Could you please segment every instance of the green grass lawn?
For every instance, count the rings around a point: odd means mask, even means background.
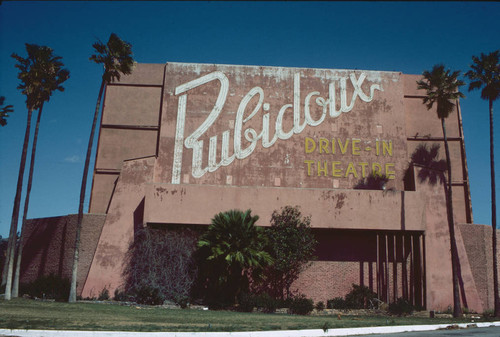
[[[168,309],[157,307],[145,307],[127,306],[96,303],[70,303],[47,302],[23,299],[16,299],[9,301],[0,300],[0,328],[17,329],[50,329],[75,330],[151,331],[249,331],[339,328],[393,325],[454,323],[470,322],[470,319],[448,319],[409,317],[387,317],[353,316],[343,315],[340,321],[337,316],[301,316],[282,314],[242,313],[226,311],[206,311],[191,309]]]

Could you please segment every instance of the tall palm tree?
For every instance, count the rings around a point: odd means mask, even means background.
[[[56,66],[52,61],[58,62],[59,58],[52,56],[52,49],[32,44],[26,44],[27,58],[23,58],[15,53],[11,55],[19,62],[14,66],[19,69],[18,77],[21,81],[17,88],[21,90],[26,97],[26,106],[28,110],[27,119],[27,123],[23,145],[16,192],[14,203],[8,244],[5,274],[5,299],[10,301],[12,293],[12,279],[14,268],[14,261],[17,236],[17,230],[22,189],[31,125],[32,112],[37,109],[41,109],[43,102],[48,100],[49,96],[48,74],[52,72]]]
[[[265,232],[262,227],[258,227],[254,224],[260,217],[251,215],[251,209],[244,212],[237,210],[231,210],[214,216],[208,229],[201,237],[197,244],[206,260],[206,266],[209,270],[209,288],[213,294],[222,297],[227,301],[233,301],[239,293],[247,288],[245,273],[253,269],[265,267],[272,262],[272,258],[264,249],[266,242]]]
[[[7,123],[6,118],[10,116],[8,114],[13,112],[13,106],[11,105],[7,105],[3,106],[5,99],[5,97],[1,96],[0,97],[0,124],[1,126],[5,126]]]
[[[102,97],[105,85],[115,80],[120,80],[121,74],[131,74],[134,63],[131,44],[120,39],[115,33],[111,33],[108,41],[105,45],[100,41],[93,44],[96,54],[91,55],[90,60],[98,64],[103,64],[103,73],[92,125],[87,151],[80,193],[80,198],[78,214],[74,254],[69,298],[69,302],[76,302],[76,282],[77,278],[79,254],[80,237],[82,224],[86,186],[92,148],[95,131]]]
[[[459,267],[458,253],[456,243],[453,210],[452,187],[452,179],[451,164],[448,141],[446,133],[445,120],[455,108],[455,102],[460,98],[465,96],[459,91],[459,87],[465,83],[457,78],[461,71],[455,71],[451,73],[442,63],[434,66],[431,71],[424,71],[422,80],[417,81],[418,89],[422,89],[426,90],[426,97],[423,98],[423,102],[429,111],[436,103],[437,107],[437,114],[441,122],[445,148],[447,169],[447,187],[446,191],[447,215],[449,228],[452,264],[453,284],[453,296],[454,304],[453,313],[454,317],[459,317],[462,313],[460,302],[458,273]]]
[[[489,104],[490,138],[490,162],[491,184],[491,201],[492,223],[493,270],[494,298],[495,317],[500,317],[500,302],[498,282],[497,252],[496,217],[496,205],[494,157],[494,144],[493,109],[493,102],[500,97],[500,65],[499,58],[500,50],[498,50],[486,55],[482,53],[480,57],[472,56],[473,62],[470,70],[465,74],[471,82],[469,85],[469,91],[482,88],[481,93],[481,98],[487,100]]]
[[[65,91],[62,85],[69,77],[69,71],[63,68],[64,64],[61,61],[61,57],[53,55],[53,50],[47,46],[27,45],[27,49],[33,49],[33,52],[36,53],[36,62],[32,68],[36,78],[36,82],[38,86],[36,90],[36,97],[38,110],[38,114],[37,118],[32,146],[32,152],[29,167],[29,171],[27,187],[25,198],[20,240],[18,248],[14,278],[14,282],[12,286],[12,297],[17,297],[19,288],[20,271],[22,254],[24,237],[24,232],[30,198],[35,160],[39,128],[44,102],[48,102],[54,91]],[[20,57],[14,53],[13,57],[19,61]]]

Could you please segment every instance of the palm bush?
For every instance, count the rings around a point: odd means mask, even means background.
[[[237,210],[231,210],[226,212],[222,212],[214,216],[208,229],[200,238],[198,245],[199,249],[198,254],[200,261],[200,281],[207,304],[217,307],[223,307],[234,304],[239,294],[249,290],[250,279],[254,280],[259,278],[263,268],[272,262],[272,257],[263,249],[266,245],[266,237],[263,229],[254,225],[260,217],[251,215],[251,209],[244,212]]]

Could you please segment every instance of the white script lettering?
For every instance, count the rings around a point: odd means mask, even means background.
[[[335,118],[352,110],[358,97],[365,102],[372,102],[375,90],[382,90],[379,84],[370,84],[370,95],[364,93],[361,86],[366,78],[366,73],[361,73],[357,79],[356,74],[352,73],[348,76],[353,87],[353,93],[349,103],[347,103],[347,76],[339,79],[340,101],[340,109],[336,110],[336,98],[335,81],[329,84],[328,99],[321,97],[319,92],[315,91],[308,93],[304,101],[304,121],[301,125],[300,82],[300,73],[294,74],[293,99],[293,104],[283,104],[278,112],[274,128],[274,135],[270,138],[270,111],[262,115],[262,129],[260,133],[249,127],[244,130],[244,124],[256,116],[259,111],[269,111],[269,104],[263,104],[265,95],[261,87],[254,87],[244,96],[240,103],[236,113],[234,128],[233,154],[229,156],[230,150],[230,130],[222,131],[222,146],[220,162],[217,162],[217,135],[210,137],[207,166],[202,168],[203,156],[203,140],[199,139],[212,126],[219,116],[225,104],[229,88],[229,81],[226,75],[220,71],[216,71],[181,85],[175,88],[175,95],[180,95],[178,99],[177,120],[174,147],[174,154],[172,170],[172,184],[179,184],[181,175],[183,152],[184,147],[193,150],[192,159],[192,176],[199,179],[207,172],[215,172],[219,167],[231,165],[235,158],[244,159],[251,155],[257,146],[259,139],[264,148],[270,148],[278,139],[285,140],[290,138],[295,134],[300,134],[308,125],[314,127],[323,123],[329,110],[329,117]],[[213,109],[202,124],[190,136],[184,137],[188,91],[216,80],[220,82],[220,90]],[[310,107],[313,96],[318,96],[314,101],[322,110],[321,116],[315,121],[311,115]],[[293,127],[289,130],[283,130],[284,115],[289,111],[293,114]],[[245,119],[244,117],[247,106],[254,97],[258,97],[258,101],[251,113]],[[242,134],[249,143],[244,149],[242,145]]]

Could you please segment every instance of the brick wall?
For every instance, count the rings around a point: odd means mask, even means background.
[[[492,243],[491,238],[492,234],[492,230],[491,226],[472,224],[460,224],[459,226],[467,253],[475,284],[484,308],[491,309],[494,307],[493,287],[493,270],[492,265],[493,261],[492,254]],[[497,241],[497,267],[500,269],[500,245]],[[500,237],[500,231],[497,229],[497,237]]]
[[[419,243],[419,233],[413,233],[407,232],[403,241],[403,236],[399,233],[389,231],[323,230],[314,230],[318,243],[316,254],[317,259],[306,268],[292,286],[291,291],[301,293],[311,298],[315,301],[325,301],[337,297],[343,297],[352,290],[352,284],[367,286],[373,291],[379,294],[379,298],[385,302],[392,302],[400,297],[404,297],[416,304],[423,305],[423,283],[418,282],[423,276],[419,267],[420,256]],[[411,238],[412,234],[415,248],[411,250]]]
[[[41,276],[45,275],[54,274],[63,278],[71,279],[71,274],[76,233],[77,214],[65,216],[33,219],[28,220],[26,224],[21,273],[21,283],[31,282]],[[79,257],[77,288],[77,293],[80,294],[90,267],[104,222],[105,215],[85,214],[83,219]]]

